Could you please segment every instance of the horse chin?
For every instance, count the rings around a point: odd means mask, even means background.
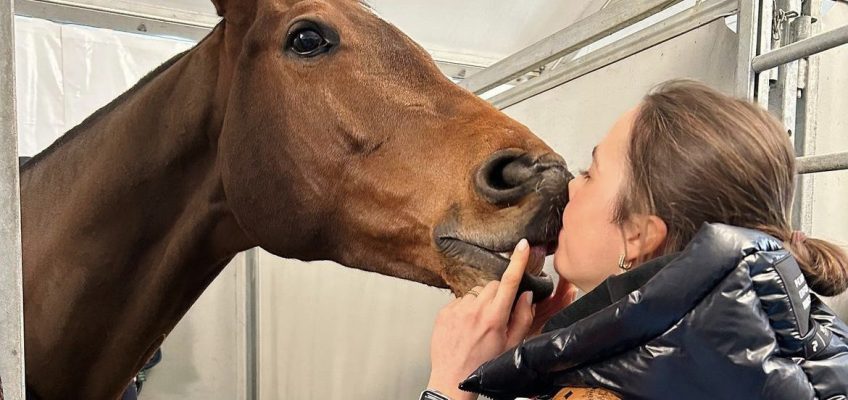
[[[451,260],[470,270],[470,274],[476,277],[477,284],[482,284],[488,281],[501,279],[510,262],[511,253],[519,239],[477,240],[461,239],[455,236],[447,235],[442,235],[437,238],[437,245],[442,254]],[[534,301],[540,301],[550,296],[554,287],[551,277],[542,271],[546,255],[551,255],[556,248],[556,240],[531,244],[530,257],[520,284],[518,294],[532,290]],[[471,288],[452,288],[455,293],[461,293]],[[464,283],[464,280],[457,280]]]

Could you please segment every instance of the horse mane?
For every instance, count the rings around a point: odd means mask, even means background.
[[[132,87],[107,104],[96,111],[85,119],[79,124],[62,135],[48,147],[27,161],[21,168],[21,172],[27,170],[55,152],[64,145],[87,130],[87,128],[101,117],[109,113],[123,103],[131,96],[140,90],[150,82],[185,56],[192,49],[189,49],[173,57],[146,75]]]

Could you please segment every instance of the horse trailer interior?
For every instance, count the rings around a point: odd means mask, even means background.
[[[621,113],[634,104],[653,86],[670,78],[692,77],[730,94],[756,101],[783,120],[795,145],[799,176],[792,221],[795,228],[848,247],[848,73],[848,3],[843,0],[536,0],[516,2],[370,0],[377,12],[426,48],[444,74],[526,126],[576,167],[587,166],[592,148]],[[280,258],[258,248],[239,254],[204,293],[162,345],[163,361],[149,372],[140,399],[413,399],[426,385],[429,372],[429,338],[437,311],[454,297],[447,290],[342,267],[332,262],[307,262]],[[214,6],[207,0],[0,0],[0,291],[0,392],[5,400],[25,399],[20,211],[18,157],[36,154],[169,58],[194,46],[219,22]],[[826,299],[842,318],[848,318],[848,296]]]

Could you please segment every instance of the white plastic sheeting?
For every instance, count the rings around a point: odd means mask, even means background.
[[[129,88],[150,71],[174,55],[191,47],[192,43],[69,25],[59,25],[47,21],[25,18],[16,18],[16,50],[19,139],[21,155],[34,155],[49,145],[64,132]],[[209,288],[166,340],[163,347],[164,361],[151,372],[140,398],[151,400],[180,399],[212,399],[231,400],[244,398],[245,347],[244,342],[244,257],[240,254]]]
[[[17,93],[18,102],[19,154],[32,155],[44,148],[66,131],[75,126],[94,111],[106,104],[130,87],[148,72],[172,56],[192,46],[190,42],[154,38],[70,25],[60,25],[41,20],[17,17],[16,22]]]

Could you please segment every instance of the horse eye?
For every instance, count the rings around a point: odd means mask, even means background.
[[[304,28],[293,32],[290,36],[290,48],[296,53],[301,56],[310,57],[323,53],[330,47],[328,41],[316,30],[312,28]]]

